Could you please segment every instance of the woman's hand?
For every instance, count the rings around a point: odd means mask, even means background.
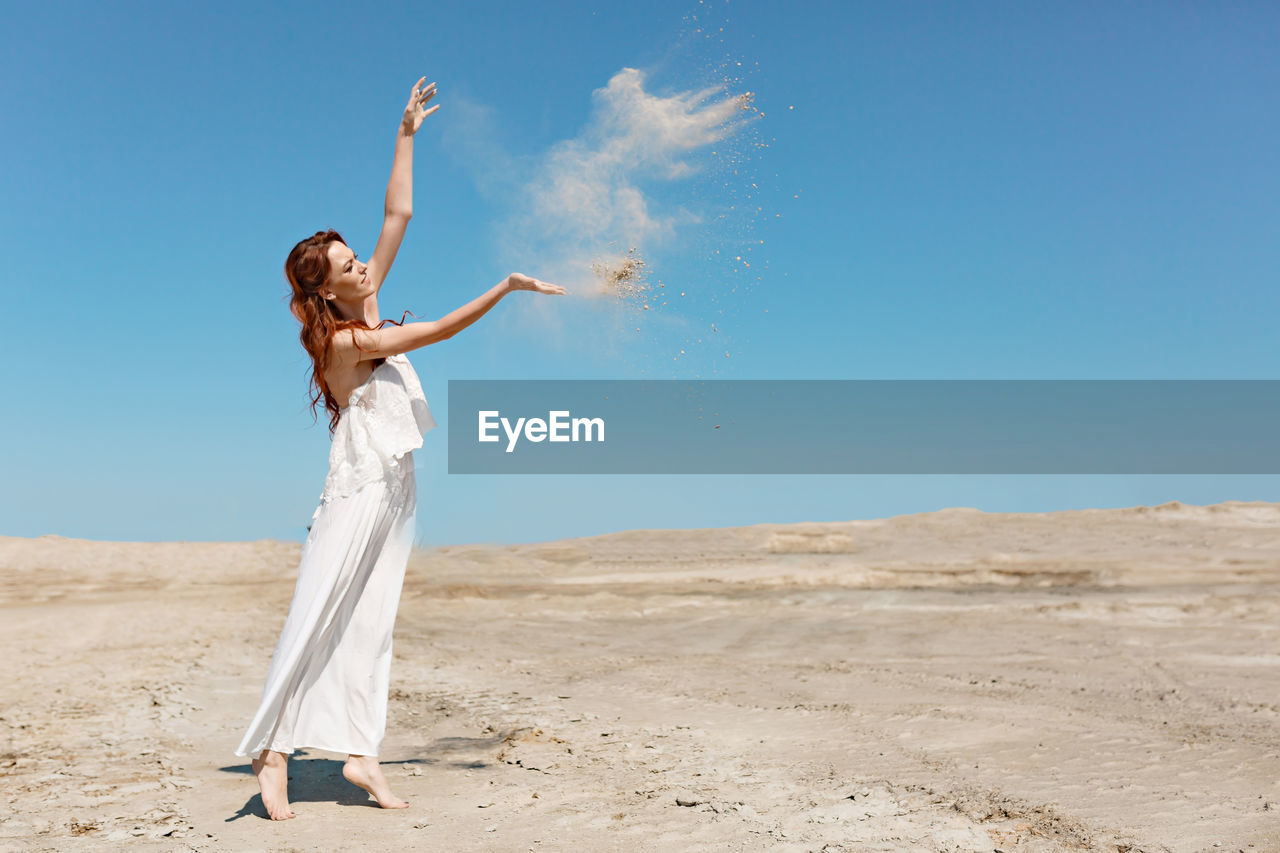
[[[422,84],[426,79],[424,75],[414,86],[402,120],[402,127],[406,135],[412,136],[420,127],[424,118],[437,110],[439,105],[434,106],[424,111],[425,104],[436,94],[436,83],[432,83],[422,89]]]
[[[511,273],[506,280],[506,284],[509,291],[526,290],[552,295],[558,295],[567,293],[563,287],[549,283],[517,273]]]

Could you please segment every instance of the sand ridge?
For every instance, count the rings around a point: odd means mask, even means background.
[[[247,762],[231,754],[253,709],[293,589],[299,543],[112,543],[54,537],[0,537],[0,605],[5,643],[0,768],[5,780],[0,849],[329,850],[336,838],[360,839],[372,849],[543,850],[1171,851],[1280,849],[1280,643],[1280,504],[1232,503],[999,515],[961,508],[881,520],[622,533],[521,546],[454,546],[414,552],[408,569],[397,627],[384,770],[409,809],[385,813],[339,775],[342,756],[302,750],[290,762],[294,821],[266,821]]]

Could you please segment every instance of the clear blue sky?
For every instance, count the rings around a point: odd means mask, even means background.
[[[328,464],[327,416],[314,425],[306,404],[307,364],[287,302],[282,263],[295,241],[331,225],[365,258],[377,236],[399,114],[417,77],[439,81],[439,108],[415,139],[414,220],[380,298],[382,317],[439,317],[516,269],[541,276],[539,252],[513,259],[508,238],[521,219],[519,181],[567,140],[590,139],[595,92],[626,67],[642,71],[647,92],[669,97],[729,78],[726,94],[751,91],[761,116],[727,140],[687,153],[694,177],[641,183],[654,213],[689,217],[647,254],[655,277],[687,297],[639,321],[579,296],[535,308],[517,293],[456,339],[409,354],[442,425],[449,378],[1277,378],[1280,235],[1280,7],[1266,3],[690,3],[378,4],[362,9],[323,3],[6,3],[0,70],[3,293],[11,322],[0,344],[6,382],[0,534],[130,540],[303,540]],[[1165,501],[1280,500],[1280,477],[449,477],[442,426],[418,452],[421,543],[537,541],[625,529],[869,518],[965,504],[991,511],[1041,511]],[[750,274],[727,258],[752,248]]]

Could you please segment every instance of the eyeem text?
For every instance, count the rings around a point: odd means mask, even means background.
[[[525,439],[534,443],[549,440],[555,442],[604,441],[604,420],[600,418],[571,418],[568,410],[549,411],[547,421],[540,418],[518,418],[513,425],[509,419],[501,416],[498,410],[480,410],[478,414],[478,442],[499,442],[501,437],[496,433],[500,426],[507,436],[506,452],[512,452],[522,434]]]

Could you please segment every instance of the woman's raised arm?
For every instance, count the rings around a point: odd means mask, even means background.
[[[387,275],[398,251],[412,213],[413,136],[420,127],[423,119],[438,109],[439,104],[424,110],[426,104],[436,93],[435,82],[422,89],[423,77],[414,86],[397,132],[395,153],[384,205],[384,223],[368,266],[368,274],[378,291]]]

